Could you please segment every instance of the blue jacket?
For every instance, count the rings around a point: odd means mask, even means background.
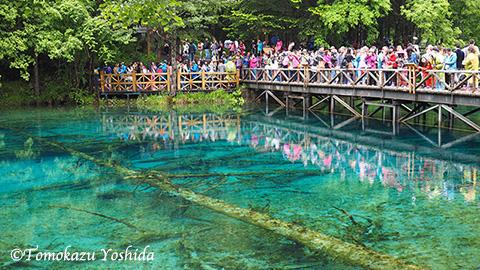
[[[412,63],[418,65],[419,63],[418,59],[418,55],[417,54],[412,52],[409,59],[409,63]]]
[[[446,56],[444,61],[445,63],[445,69],[448,70],[457,70],[457,57],[456,53],[452,53],[452,54]]]
[[[121,65],[119,73],[127,73],[127,67],[125,65]]]
[[[196,63],[194,64],[193,65],[191,69],[191,72],[198,72],[199,70],[199,68],[197,64]]]

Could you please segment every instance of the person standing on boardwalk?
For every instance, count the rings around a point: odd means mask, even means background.
[[[465,70],[473,71],[472,77],[469,81],[469,86],[473,91],[477,88],[478,82],[475,72],[479,71],[479,59],[477,51],[474,46],[471,45],[468,49],[468,53],[464,61]]]
[[[457,64],[456,62],[457,69],[462,70],[464,68],[463,63],[463,62],[465,58],[465,54],[460,47],[462,46],[458,43],[457,42],[455,52],[457,60]]]
[[[444,66],[445,70],[449,71],[453,71],[457,70],[457,56],[455,52],[454,52],[449,48],[447,49],[446,50],[446,55],[444,61]],[[451,85],[452,82],[455,81],[455,74],[453,73],[447,73],[446,76],[446,83],[447,85]]]

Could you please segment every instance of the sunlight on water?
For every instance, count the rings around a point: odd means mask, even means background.
[[[0,190],[1,214],[0,267],[152,269],[350,269],[347,265],[310,251],[301,245],[270,232],[198,206],[149,186],[139,179],[125,179],[113,170],[71,155],[67,151],[33,140],[36,135],[65,145],[100,159],[142,172],[156,170],[174,174],[174,183],[228,203],[253,210],[339,238],[345,241],[435,269],[475,269],[480,267],[480,206],[478,195],[477,178],[480,161],[480,136],[471,136],[457,132],[443,131],[441,145],[434,146],[437,138],[437,129],[401,126],[399,135],[393,136],[388,123],[373,121],[367,123],[339,116],[309,115],[307,119],[281,112],[271,117],[260,112],[222,115],[209,114],[151,113],[119,109],[111,111],[96,111],[87,109],[63,110],[13,111],[0,121]],[[120,262],[116,260],[81,262],[47,261],[12,261],[10,251],[15,248],[39,247],[40,251],[62,251],[69,245],[72,251],[92,251],[102,259],[102,248],[123,251],[130,245],[140,253],[146,247],[156,256],[152,261]]]

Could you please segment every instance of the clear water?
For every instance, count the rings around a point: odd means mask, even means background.
[[[174,183],[237,206],[254,209],[335,237],[433,269],[476,269],[480,267],[480,207],[477,182],[480,162],[480,136],[470,136],[467,140],[451,143],[470,134],[442,130],[442,147],[432,145],[438,142],[437,128],[413,127],[425,137],[402,125],[397,136],[391,135],[391,124],[377,121],[362,122],[341,116],[311,115],[305,120],[298,115],[279,112],[270,118],[261,112],[216,115],[212,114],[147,113],[125,108],[112,110],[74,109],[47,109],[4,111],[0,122],[0,232],[0,268],[101,269],[357,269],[311,251],[290,240],[270,232],[198,206],[148,186],[138,180],[125,179],[113,170],[73,156],[64,150],[28,138],[36,136],[60,143],[103,160],[110,160],[130,169],[147,172],[153,169],[178,175],[197,174],[202,176],[179,177],[171,179]],[[146,247],[155,254],[154,261],[103,261],[77,262],[24,260],[14,264],[10,257],[12,248],[38,247],[42,251],[62,251],[69,245],[72,251],[92,251],[102,258],[100,249],[105,248],[121,251],[130,245],[141,250]],[[353,217],[354,223],[345,212]]]

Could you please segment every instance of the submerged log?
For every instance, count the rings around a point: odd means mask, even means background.
[[[206,207],[215,211],[231,217],[257,226],[271,231],[303,244],[313,250],[318,251],[347,263],[371,269],[422,269],[421,267],[409,264],[391,256],[384,254],[353,244],[344,242],[337,238],[331,237],[299,225],[294,224],[273,218],[268,214],[256,212],[255,211],[234,206],[217,199],[214,199],[204,195],[195,193],[189,190],[174,186],[171,183],[150,177],[148,181],[153,185],[163,190],[181,197],[187,200]]]
[[[369,269],[380,269],[384,270],[393,269],[424,269],[426,268],[408,263],[392,256],[368,249],[364,247],[350,243],[345,242],[341,240],[310,229],[300,225],[287,222],[274,218],[267,214],[254,211],[250,209],[246,209],[229,204],[221,200],[198,194],[188,189],[173,185],[166,174],[162,172],[153,172],[146,174],[123,167],[111,161],[98,159],[80,151],[67,147],[62,144],[44,139],[40,137],[32,137],[42,143],[59,148],[73,155],[92,162],[98,165],[111,168],[120,174],[133,178],[143,178],[144,182],[158,188],[163,191],[182,198],[186,200],[225,215],[273,232],[302,244],[314,251],[318,251],[333,258],[340,260],[351,265],[363,267]],[[15,130],[28,136],[32,136],[21,131]]]
[[[220,177],[237,176],[254,176],[273,175],[271,174],[280,175],[302,174],[305,175],[313,175],[326,174],[318,170],[277,170],[272,172],[266,171],[253,171],[243,172],[221,173],[211,173],[189,174],[167,174],[168,177],[173,178],[202,178],[220,176]]]

